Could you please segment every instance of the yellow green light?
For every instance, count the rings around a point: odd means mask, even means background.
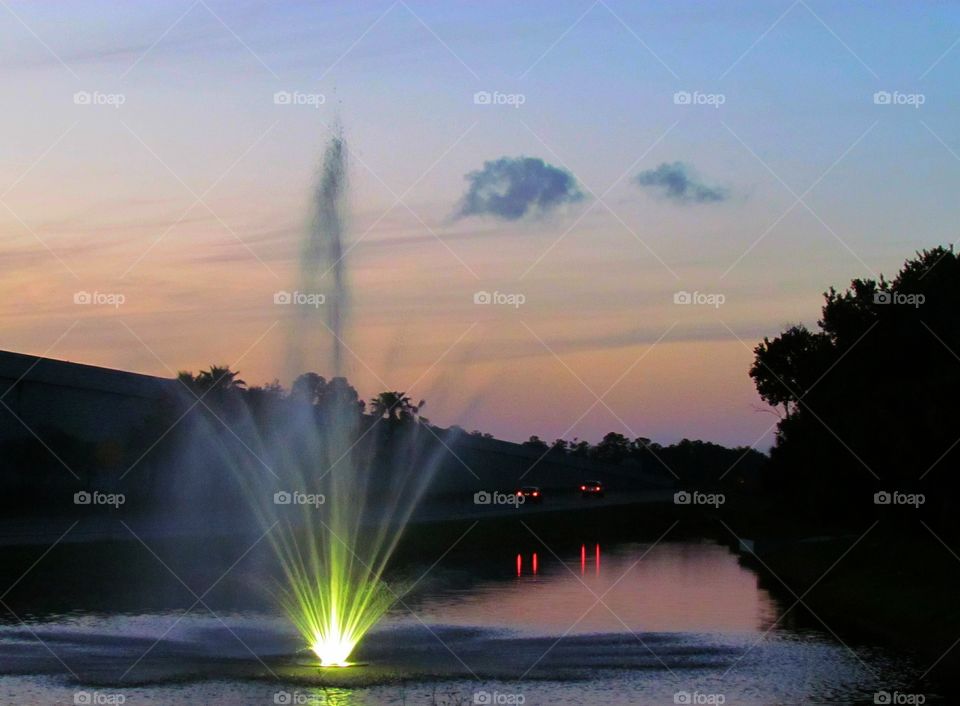
[[[371,557],[368,552],[358,552],[362,547],[348,547],[331,527],[327,526],[300,540],[289,526],[276,533],[275,546],[286,578],[280,595],[281,605],[311,651],[319,658],[322,667],[348,667],[350,655],[363,637],[387,613],[396,597],[381,579],[386,557]],[[365,563],[359,554],[364,553],[368,559],[381,559],[373,565]]]

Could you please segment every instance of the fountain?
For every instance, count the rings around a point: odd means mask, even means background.
[[[323,292],[323,306],[298,308],[288,364],[303,365],[310,333],[325,329],[330,337],[331,365],[336,377],[324,386],[323,399],[317,399],[308,382],[294,388],[283,404],[270,411],[269,423],[257,422],[257,410],[239,409],[235,439],[221,434],[203,434],[205,443],[213,439],[221,462],[233,471],[261,529],[266,533],[280,567],[278,602],[322,667],[346,667],[357,644],[403,594],[403,589],[384,580],[386,567],[438,462],[439,450],[423,443],[423,427],[415,420],[403,424],[365,416],[343,377],[343,337],[348,300],[343,246],[347,156],[346,144],[339,129],[326,147],[314,197],[314,214],[301,259],[301,292]]]

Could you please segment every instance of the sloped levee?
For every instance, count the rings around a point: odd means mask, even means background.
[[[145,419],[154,411],[156,404],[174,391],[176,381],[152,376],[5,351],[0,352],[0,442],[30,437],[43,429],[52,429],[88,442],[101,442],[119,438]]]

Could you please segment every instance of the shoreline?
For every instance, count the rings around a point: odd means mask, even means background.
[[[924,670],[924,674],[943,682],[960,664],[960,609],[956,603],[956,587],[960,581],[960,563],[931,536],[929,542],[921,542],[921,538],[889,534],[864,538],[853,547],[859,535],[820,537],[813,541],[784,540],[770,543],[757,542],[755,554],[739,550],[740,561],[757,571],[768,584],[767,588],[791,606],[800,598],[802,603],[793,608],[816,629],[837,630],[838,637],[855,642],[865,641],[891,647],[915,658]]]

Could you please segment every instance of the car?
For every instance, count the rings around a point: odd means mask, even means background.
[[[589,480],[583,482],[580,486],[581,495],[584,498],[594,497],[601,498],[605,496],[605,490],[603,484],[599,481],[593,480]]]
[[[543,495],[541,489],[536,486],[523,486],[516,491],[516,495],[519,499],[521,496],[524,500],[524,503],[531,503],[538,504],[542,503]]]

